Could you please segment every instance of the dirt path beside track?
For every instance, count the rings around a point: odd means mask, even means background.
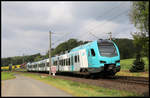
[[[54,96],[73,96],[61,90],[49,85],[37,80],[35,80],[31,78],[22,76],[23,75],[14,75],[17,77],[14,79],[2,81],[2,88],[1,86],[2,90],[1,91],[2,97],[10,96],[14,97],[14,96],[18,97],[18,96],[22,97],[23,96],[29,96],[27,97],[31,96],[31,97],[35,96],[39,97],[40,96],[51,96],[49,97]]]

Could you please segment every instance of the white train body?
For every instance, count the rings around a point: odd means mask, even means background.
[[[88,66],[88,62],[87,58],[86,51],[87,50],[83,49],[79,51],[78,51],[65,54],[58,56],[52,57],[51,62],[52,66],[56,66],[56,72],[62,72],[66,71],[64,72],[80,71],[81,68],[87,68]],[[45,71],[49,72],[50,69],[49,64],[49,59],[46,59],[41,61],[30,63],[27,64],[27,71],[31,71],[44,72],[42,71],[47,72]]]

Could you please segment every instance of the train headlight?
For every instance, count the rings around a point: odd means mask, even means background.
[[[106,61],[100,61],[100,63],[106,63]]]
[[[116,63],[120,63],[120,60],[117,60]]]

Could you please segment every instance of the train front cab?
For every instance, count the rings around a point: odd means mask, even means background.
[[[119,50],[115,43],[109,40],[97,40],[99,41],[94,41],[90,46],[88,53],[88,65],[89,63],[88,71],[92,74],[100,74],[98,73],[102,74],[111,75],[116,75],[114,74],[120,71],[120,57]]]

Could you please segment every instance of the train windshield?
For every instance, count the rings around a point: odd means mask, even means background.
[[[114,47],[113,43],[108,43],[110,44],[106,43],[108,44],[102,44],[98,43],[98,45],[99,51],[101,56],[112,57],[117,56],[117,52],[115,46]]]

